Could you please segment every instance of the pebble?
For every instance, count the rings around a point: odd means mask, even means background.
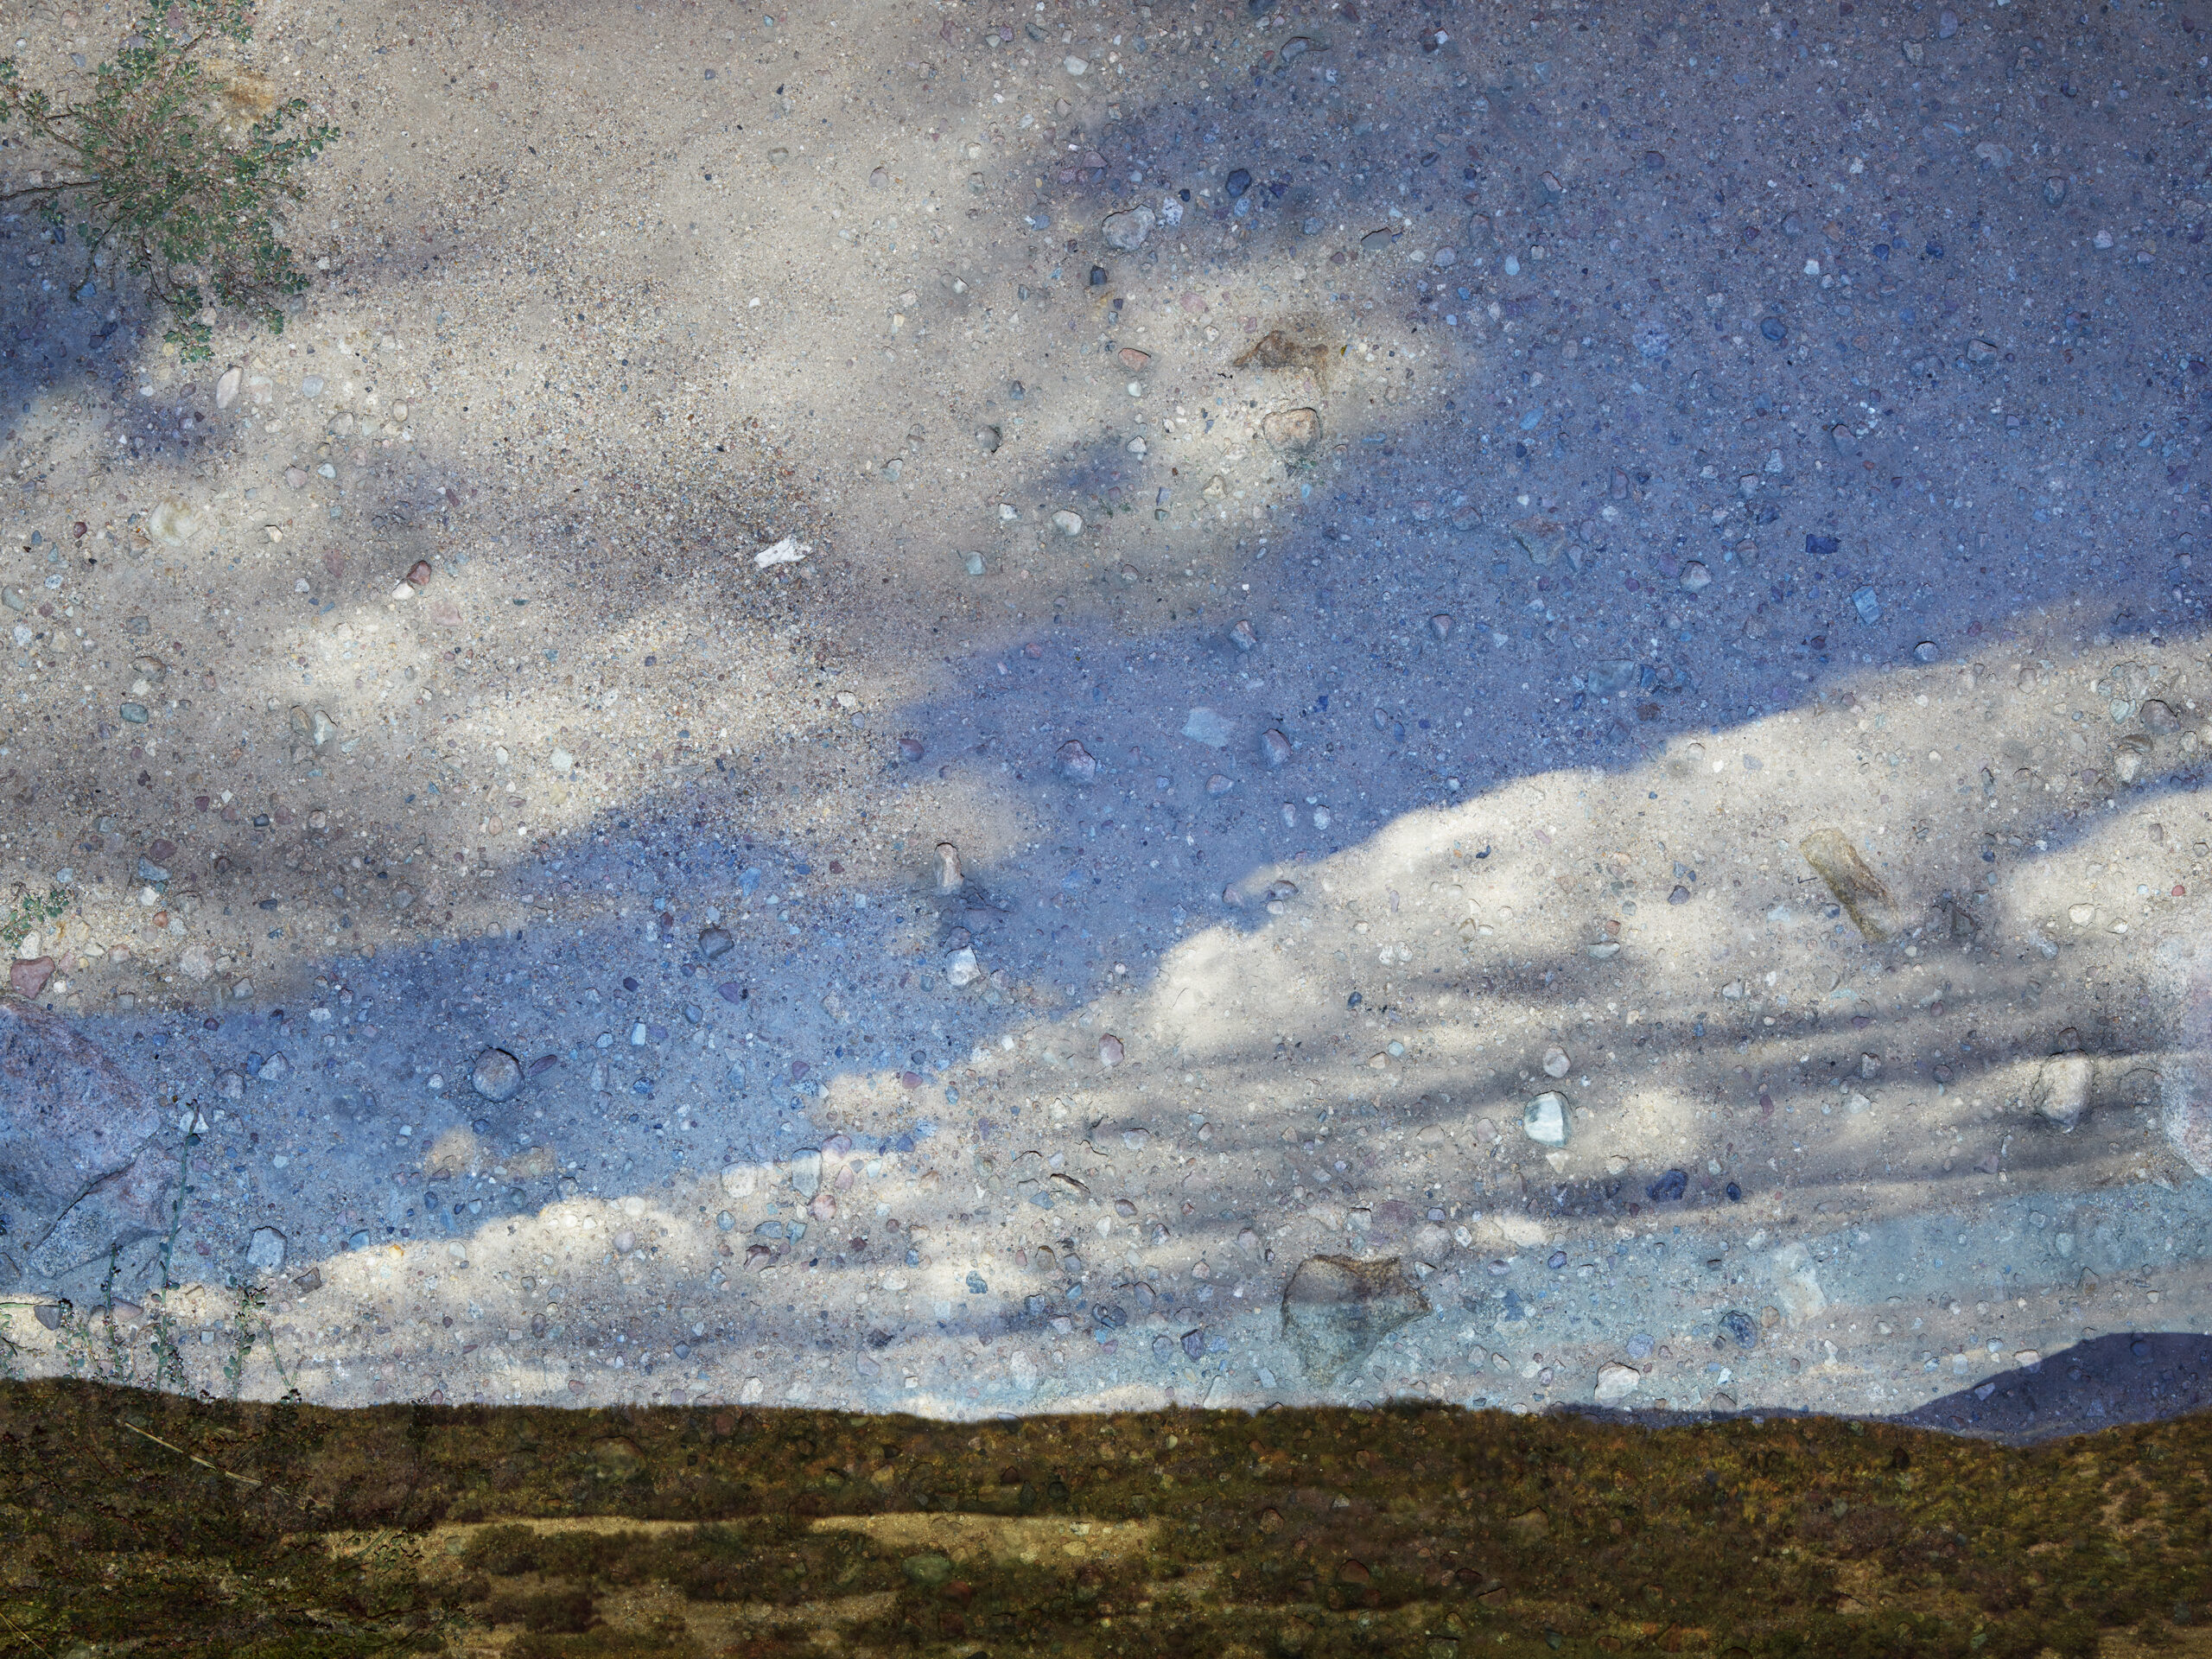
[[[1427,1296],[1402,1274],[1398,1258],[1362,1262],[1343,1256],[1314,1256],[1303,1260],[1285,1287],[1281,1303],[1281,1336],[1298,1356],[1307,1379],[1324,1388],[1358,1364],[1383,1338],[1400,1327],[1433,1312]]]
[[[1293,747],[1288,739],[1279,729],[1270,728],[1262,734],[1259,741],[1259,754],[1262,764],[1269,769],[1278,769],[1287,764],[1292,757]]]
[[[1310,451],[1319,444],[1323,436],[1323,424],[1318,411],[1307,406],[1272,412],[1262,422],[1262,434],[1265,441],[1278,452],[1297,454]]]
[[[2069,1133],[2088,1111],[2094,1074],[2093,1063],[2085,1054],[2061,1054],[2045,1060],[2039,1069],[2030,1092],[2030,1106],[2037,1113]]]
[[[1447,640],[1454,627],[1454,619],[1448,613],[1439,613],[1428,617],[1429,630],[1439,641]]]
[[[734,949],[734,940],[728,931],[719,926],[710,926],[702,931],[698,938],[699,955],[704,962],[713,963]]]
[[[1870,626],[1879,621],[1882,613],[1878,596],[1871,587],[1862,587],[1851,595],[1851,601],[1862,623]]]
[[[1616,659],[1594,663],[1586,672],[1586,685],[1590,693],[1599,696],[1614,696],[1635,687],[1641,677],[1640,665],[1633,660]]]
[[[253,1230],[246,1252],[246,1265],[259,1274],[272,1274],[283,1268],[287,1242],[284,1234],[275,1228],[263,1227]]]
[[[1655,1351],[1655,1339],[1648,1333],[1639,1332],[1631,1335],[1624,1345],[1630,1358],[1639,1363],[1648,1360]]]
[[[1259,640],[1252,623],[1248,620],[1241,620],[1230,629],[1229,637],[1233,645],[1240,652],[1249,652],[1255,649]]]
[[[1748,1351],[1756,1347],[1758,1338],[1758,1325],[1750,1314],[1741,1310],[1732,1309],[1721,1313],[1718,1322],[1720,1331],[1740,1348]]]
[[[1239,167],[1230,173],[1224,181],[1225,194],[1233,200],[1242,198],[1249,190],[1252,182],[1252,176],[1249,170]]]
[[[1647,1187],[1647,1198],[1653,1203],[1676,1201],[1683,1198],[1687,1192],[1688,1179],[1686,1172],[1679,1168],[1671,1169]]]
[[[1110,1068],[1120,1064],[1124,1057],[1124,1046],[1116,1034],[1106,1033],[1101,1037],[1098,1045],[1098,1057],[1102,1067]]]
[[[1634,1367],[1617,1362],[1608,1362],[1600,1367],[1596,1378],[1595,1398],[1599,1404],[1611,1404],[1624,1399],[1637,1389],[1643,1374]]]
[[[1102,234],[1108,245],[1119,251],[1135,251],[1143,245],[1155,222],[1154,216],[1149,207],[1139,207],[1135,209],[1109,214],[1101,223]],[[1122,359],[1131,368],[1142,368],[1143,362],[1128,363],[1133,348],[1123,348]],[[1143,358],[1145,353],[1136,353],[1136,356]]]
[[[1562,1049],[1554,1046],[1547,1051],[1542,1062],[1542,1069],[1546,1075],[1555,1079],[1566,1077],[1572,1067],[1571,1059]]]
[[[1809,834],[1800,844],[1800,851],[1828,887],[1831,893],[1866,938],[1878,943],[1890,938],[1900,925],[1889,892],[1857,849],[1838,830],[1822,829]]]
[[[1555,1147],[1565,1147],[1568,1137],[1566,1099],[1556,1091],[1548,1091],[1533,1099],[1524,1109],[1522,1126],[1528,1138],[1541,1144]]]
[[[1216,797],[1228,793],[1235,788],[1235,780],[1222,773],[1214,773],[1207,779],[1206,789],[1208,795]]]
[[[1055,769],[1061,777],[1075,783],[1088,784],[1096,778],[1099,765],[1079,741],[1071,739],[1063,744],[1056,753]]]
[[[785,1170],[794,1189],[803,1199],[810,1199],[820,1191],[823,1156],[818,1147],[804,1147],[793,1152],[785,1161]]]
[[[519,1063],[512,1053],[499,1048],[486,1048],[475,1058],[471,1068],[471,1084],[477,1095],[495,1102],[504,1102],[516,1096],[524,1077]]]
[[[923,759],[925,753],[925,746],[920,740],[909,736],[903,736],[898,740],[898,747],[902,760],[910,763],[917,762]]]
[[[936,861],[935,889],[940,896],[949,896],[959,893],[964,884],[958,849],[954,843],[940,842],[936,847]]]
[[[1691,593],[1700,592],[1710,585],[1712,578],[1709,569],[1702,562],[1691,561],[1683,567],[1679,581],[1681,588]]]
[[[1084,521],[1080,515],[1071,510],[1064,509],[1054,512],[1051,522],[1062,535],[1071,537],[1079,536],[1084,529]]]

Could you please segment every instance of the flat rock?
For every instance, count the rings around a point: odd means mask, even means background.
[[[1311,408],[1298,408],[1270,413],[1262,423],[1262,435],[1269,446],[1281,453],[1301,454],[1318,448],[1323,437],[1323,423],[1318,411]]]
[[[1296,1353],[1309,1381],[1325,1387],[1363,1360],[1388,1334],[1432,1311],[1425,1294],[1402,1273],[1398,1258],[1366,1262],[1338,1255],[1315,1255],[1300,1263],[1286,1287],[1281,1302],[1281,1336]]]
[[[168,1198],[177,1172],[175,1154],[151,1144],[164,1126],[152,1096],[61,1017],[27,1004],[0,999],[0,1188],[12,1217],[10,1230],[0,1241],[0,1283],[13,1285],[29,1276],[53,1278],[107,1255],[110,1246],[149,1237],[169,1220]]]
[[[1234,728],[1230,721],[1210,708],[1198,707],[1191,709],[1182,731],[1184,736],[1210,747],[1223,748],[1228,745]]]

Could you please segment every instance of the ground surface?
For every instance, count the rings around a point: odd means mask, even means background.
[[[0,1384],[0,1653],[500,1654],[517,1659],[867,1654],[1390,1655],[1446,1659],[1491,1651],[1992,1655],[1996,1659],[2205,1653],[2212,1512],[2204,1503],[2208,1417],[2108,1429],[2021,1450],[1891,1426],[1751,1417],[1675,1427],[1433,1407],[1042,1417],[988,1424],[735,1407],[584,1408],[209,1404],[82,1383]]]
[[[264,8],[256,63],[344,124],[294,231],[327,273],[288,328],[180,367],[148,319],[9,224],[8,442],[0,875],[70,903],[18,940],[21,978],[158,1092],[188,1171],[174,1231],[87,1261],[7,1249],[17,1364],[314,1402],[763,1402],[943,1414],[1421,1397],[1529,1408],[1615,1388],[1625,1405],[1916,1412],[2012,1433],[2164,1413],[2202,1398],[2212,1136],[2193,1103],[2208,813],[2202,805],[2206,36],[2175,9],[1139,7],[1033,7]],[[1301,1260],[1398,1260],[1429,1308],[1325,1383],[1287,1341],[1280,1299]],[[20,28],[26,64],[57,74],[113,20],[42,9]],[[470,1082],[493,1046],[527,1074],[504,1101]]]

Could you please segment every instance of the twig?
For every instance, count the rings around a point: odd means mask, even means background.
[[[4,1620],[17,1637],[36,1648],[41,1654],[47,1655],[51,1659],[50,1652],[30,1634],[25,1630],[3,1611],[0,1611],[0,1620]]]

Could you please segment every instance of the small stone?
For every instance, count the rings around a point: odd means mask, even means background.
[[[613,1242],[616,1253],[626,1255],[632,1253],[637,1248],[638,1237],[633,1230],[625,1229],[617,1232]]]
[[[1084,522],[1079,514],[1065,508],[1053,512],[1051,523],[1062,535],[1071,537],[1079,537],[1084,528]]]
[[[820,1190],[823,1158],[819,1148],[807,1147],[796,1150],[785,1161],[785,1168],[794,1189],[803,1199],[811,1199]]]
[[[939,842],[936,849],[936,865],[935,888],[939,896],[948,896],[960,893],[963,885],[963,878],[957,846],[950,842]]]
[[[1428,627],[1433,635],[1440,641],[1447,640],[1454,627],[1454,619],[1448,613],[1439,613],[1428,618]]]
[[[810,545],[798,543],[794,537],[786,537],[757,551],[753,558],[757,569],[765,569],[779,565],[798,563],[805,558],[811,550]]]
[[[1994,361],[1999,354],[1999,346],[1988,340],[1976,337],[1969,340],[1965,351],[1968,362],[1979,365]]]
[[[1642,677],[1640,665],[1631,659],[1615,659],[1595,663],[1586,671],[1585,679],[1587,689],[1592,694],[1603,696],[1615,696],[1633,689]]]
[[[504,1102],[515,1096],[523,1084],[523,1071],[516,1057],[504,1049],[486,1048],[475,1058],[471,1069],[471,1083],[477,1095],[494,1102]]]
[[[1323,438],[1323,426],[1319,412],[1311,408],[1297,408],[1269,414],[1262,422],[1262,434],[1266,442],[1278,452],[1301,455],[1317,447]]]
[[[1216,797],[1228,793],[1235,788],[1235,780],[1222,773],[1214,773],[1208,779],[1206,785],[1207,795]]]
[[[1089,67],[1087,60],[1078,56],[1070,55],[1064,59],[1064,67],[1070,75],[1079,77],[1086,73]]]
[[[1110,1068],[1120,1064],[1124,1057],[1124,1046],[1118,1036],[1109,1033],[1101,1036],[1098,1045],[1098,1058],[1103,1068]]]
[[[1721,1313],[1718,1322],[1720,1331],[1739,1348],[1748,1351],[1756,1347],[1758,1340],[1758,1325],[1750,1314],[1741,1310],[1732,1309]]]
[[[698,938],[698,951],[702,961],[711,963],[718,960],[734,948],[734,940],[728,931],[719,926],[710,926],[702,931]]]
[[[910,764],[919,761],[925,754],[925,747],[922,741],[910,736],[903,736],[898,740],[898,747],[902,760]]]
[[[418,590],[428,586],[433,576],[433,569],[428,561],[418,560],[410,568],[404,580],[410,587]]]
[[[1815,831],[1800,842],[1800,851],[1825,881],[1832,893],[1866,938],[1876,942],[1886,941],[1900,925],[1889,892],[1856,849],[1840,830],[1827,829]]]
[[[1205,1351],[1205,1341],[1203,1329],[1195,1329],[1185,1333],[1181,1338],[1180,1345],[1185,1357],[1193,1361],[1201,1360]]]
[[[1932,664],[1940,659],[1942,653],[1941,648],[1936,642],[1929,640],[1922,640],[1916,645],[1913,653],[1915,660],[1923,664]]]
[[[1708,568],[1701,562],[1691,561],[1683,567],[1678,583],[1683,590],[1693,593],[1700,592],[1711,584],[1712,577]]]
[[[1301,1262],[1285,1288],[1281,1305],[1282,1338],[1297,1353],[1308,1380],[1325,1387],[1366,1357],[1389,1332],[1432,1312],[1426,1295],[1402,1273],[1397,1257],[1368,1262],[1338,1255],[1316,1255]]]
[[[1546,1075],[1555,1079],[1565,1077],[1571,1069],[1572,1062],[1567,1053],[1556,1046],[1547,1050],[1542,1063],[1542,1069]]]
[[[946,983],[955,988],[963,988],[984,976],[972,947],[959,950],[948,957],[945,968]]]
[[[1647,1187],[1647,1198],[1653,1203],[1669,1202],[1681,1200],[1687,1192],[1688,1179],[1686,1172],[1679,1168],[1671,1169]]]
[[[1292,757],[1293,747],[1289,741],[1279,729],[1270,728],[1262,734],[1259,742],[1259,754],[1262,764],[1269,769],[1278,769],[1287,764]]]
[[[13,962],[10,966],[10,985],[15,995],[26,999],[35,999],[42,992],[54,974],[56,964],[51,957],[41,956],[34,958]]]
[[[226,368],[217,379],[215,389],[215,403],[218,410],[226,409],[234,401],[240,385],[242,374],[241,365],[234,364]]]
[[[1871,626],[1881,620],[1882,611],[1878,597],[1872,587],[1863,587],[1851,594],[1851,602],[1863,624]]]
[[[2067,196],[2068,183],[2064,178],[2054,176],[2046,179],[2043,187],[2043,196],[2046,205],[2056,207],[2063,203]]]
[[[282,1268],[284,1261],[287,1242],[284,1235],[275,1228],[262,1227],[253,1230],[246,1252],[246,1264],[258,1274],[273,1274]]]
[[[1230,629],[1229,637],[1233,645],[1240,652],[1249,652],[1257,647],[1258,638],[1252,624],[1249,620],[1241,620]]]
[[[1599,1404],[1613,1404],[1625,1398],[1635,1391],[1640,1384],[1642,1373],[1634,1367],[1616,1362],[1609,1362],[1599,1368],[1596,1379],[1595,1399]]]
[[[1249,189],[1252,181],[1252,176],[1248,169],[1238,168],[1230,172],[1224,181],[1225,194],[1233,200],[1242,198]]]
[[[2048,1058],[2039,1069],[2030,1092],[2031,1109],[2069,1133],[2088,1110],[2093,1073],[2092,1061],[2086,1056],[2071,1052]]]
[[[1132,372],[1141,372],[1147,367],[1152,359],[1150,353],[1135,347],[1124,346],[1118,348],[1116,357],[1124,367]]]
[[[1102,222],[1101,232],[1109,247],[1123,252],[1134,251],[1144,244],[1155,221],[1152,210],[1147,207],[1109,214]],[[1141,368],[1143,364],[1129,365],[1134,368]],[[1126,363],[1128,353],[1122,353]]]
[[[1089,784],[1097,776],[1098,764],[1078,741],[1071,739],[1060,747],[1055,755],[1055,771],[1063,778],[1079,784]]]
[[[976,429],[975,438],[978,448],[986,454],[994,454],[1001,448],[1002,441],[1001,429],[995,425],[988,425]]]
[[[264,1061],[256,1074],[258,1080],[267,1084],[281,1084],[291,1072],[291,1064],[286,1055],[279,1052],[271,1054]]]
[[[906,1558],[901,1563],[902,1573],[909,1581],[924,1589],[936,1589],[950,1582],[953,1570],[953,1564],[950,1558],[941,1554],[927,1553]]]
[[[1563,1096],[1555,1091],[1548,1091],[1533,1099],[1524,1109],[1522,1127],[1528,1138],[1541,1144],[1555,1147],[1564,1147],[1567,1141],[1567,1103]]]
[[[1949,40],[1957,35],[1960,24],[1957,14],[1947,8],[1940,12],[1937,22],[1937,39],[1942,40]]]

